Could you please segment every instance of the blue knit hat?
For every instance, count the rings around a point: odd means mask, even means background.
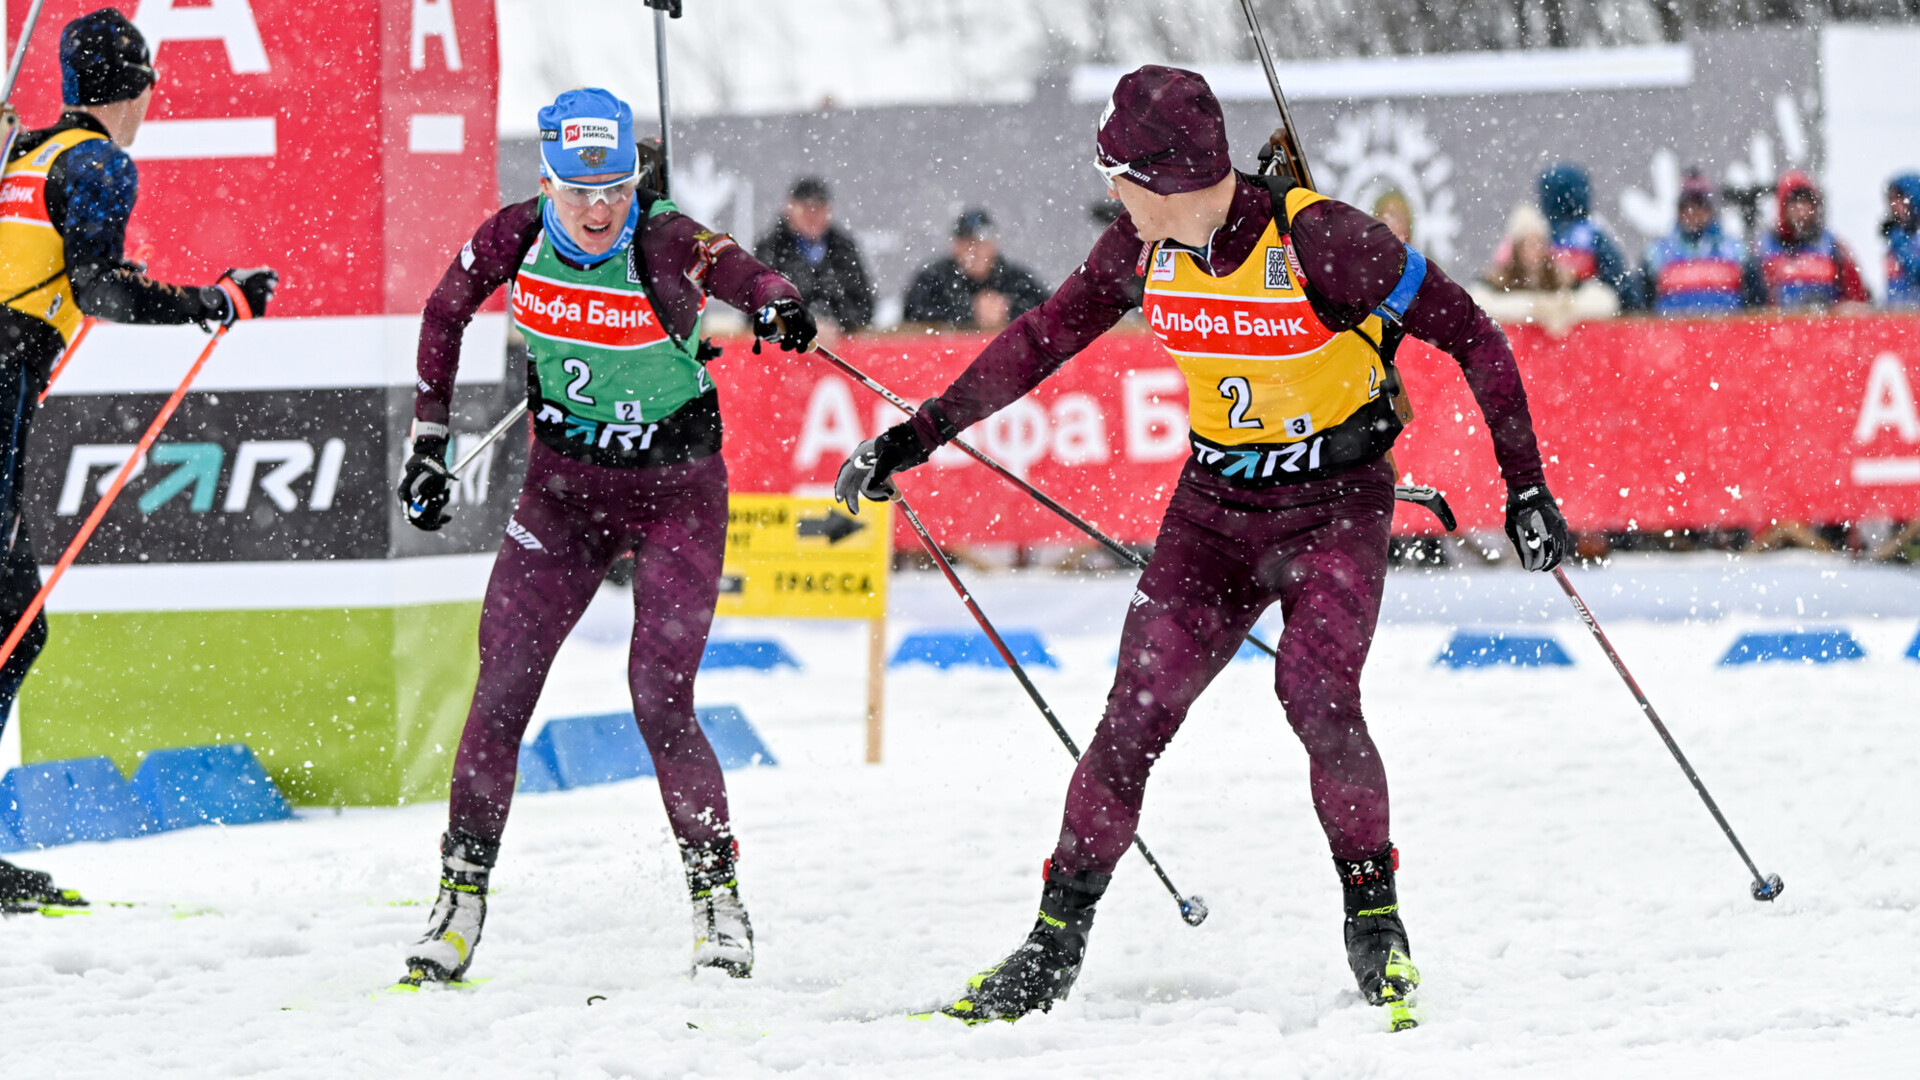
[[[633,115],[630,106],[602,88],[568,90],[538,112],[542,176],[568,182],[584,176],[615,174],[622,179],[633,175],[637,167],[637,151],[633,131]]]
[[[60,46],[63,102],[70,106],[95,106],[136,98],[154,84],[157,77],[142,33],[120,11],[110,7],[93,11],[70,22],[62,32]]]

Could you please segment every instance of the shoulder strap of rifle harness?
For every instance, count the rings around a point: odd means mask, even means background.
[[[1356,322],[1350,325],[1333,311],[1332,306],[1314,285],[1305,272],[1305,260],[1300,260],[1302,289],[1316,315],[1331,329],[1353,331],[1377,353],[1385,369],[1386,387],[1403,424],[1412,420],[1412,408],[1394,362],[1398,348],[1405,336],[1402,320],[1425,277],[1427,262],[1424,256],[1409,245],[1402,245],[1406,253],[1400,278],[1387,298],[1371,312],[1382,319],[1382,339],[1376,342]],[[1290,175],[1258,175],[1250,178],[1268,189],[1275,230],[1280,237],[1291,237],[1291,217],[1287,207],[1287,195],[1299,185]]]

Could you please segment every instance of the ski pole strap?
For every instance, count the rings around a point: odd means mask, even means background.
[[[1411,304],[1424,280],[1427,268],[1427,259],[1416,249],[1407,244],[1405,262],[1401,277],[1390,294],[1372,313],[1391,323],[1401,322],[1407,309]]]

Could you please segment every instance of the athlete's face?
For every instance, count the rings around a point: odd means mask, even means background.
[[[110,139],[117,145],[124,148],[132,145],[149,110],[154,96],[154,87],[151,85],[136,98],[90,107],[86,110],[94,115],[106,128]]]
[[[629,190],[614,198],[589,200],[583,205],[576,199],[563,197],[545,177],[540,180],[542,193],[549,199],[569,237],[587,253],[597,255],[610,251],[617,240],[630,210],[633,193]],[[576,178],[580,185],[604,184],[623,179],[623,173],[593,175]]]
[[[1117,178],[1109,184],[1109,193],[1122,202],[1141,240],[1148,243],[1170,239],[1195,248],[1205,247],[1216,230],[1225,223],[1236,181],[1231,173],[1215,186],[1195,191],[1166,195],[1157,194],[1124,177]]]

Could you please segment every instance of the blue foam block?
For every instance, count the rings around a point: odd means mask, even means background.
[[[555,771],[547,745],[537,740],[523,742],[519,751],[516,790],[523,793],[536,793],[561,790],[562,786]]]
[[[146,808],[135,796],[109,758],[102,756],[14,767],[0,781],[0,815],[22,845],[29,847],[137,836],[150,830],[151,822]]]
[[[904,638],[889,662],[889,668],[912,663],[924,663],[943,669],[961,666],[1004,667],[1004,662],[986,635],[978,631],[915,631]],[[1027,630],[1013,630],[1000,633],[1009,649],[1023,666],[1060,667],[1038,634]]]
[[[653,775],[653,767],[631,711],[550,720],[535,739],[535,746],[552,764],[554,776],[563,789]]]
[[[764,671],[783,666],[798,670],[801,666],[795,657],[778,641],[769,639],[711,640],[706,645],[700,667],[704,670],[739,668]]]
[[[1826,663],[1866,658],[1866,652],[1849,631],[1842,629],[1742,634],[1719,662],[1725,667],[1755,663],[1778,662]]]
[[[777,761],[740,709],[732,704],[696,708],[696,716],[724,769],[757,766],[776,766]]]
[[[145,805],[155,832],[206,824],[238,825],[292,818],[293,810],[247,745],[235,743],[149,751],[130,785],[133,794]]]
[[[1512,633],[1500,631],[1473,631],[1461,630],[1456,633],[1435,660],[1436,665],[1462,669],[1502,665],[1519,666],[1570,666],[1574,662],[1557,640],[1553,636]]]
[[[534,753],[546,757],[559,788],[569,788],[655,775],[655,769],[631,711],[551,720],[533,742]],[[741,711],[733,705],[696,708],[696,716],[724,769],[778,763]],[[528,754],[522,750],[523,778]]]

